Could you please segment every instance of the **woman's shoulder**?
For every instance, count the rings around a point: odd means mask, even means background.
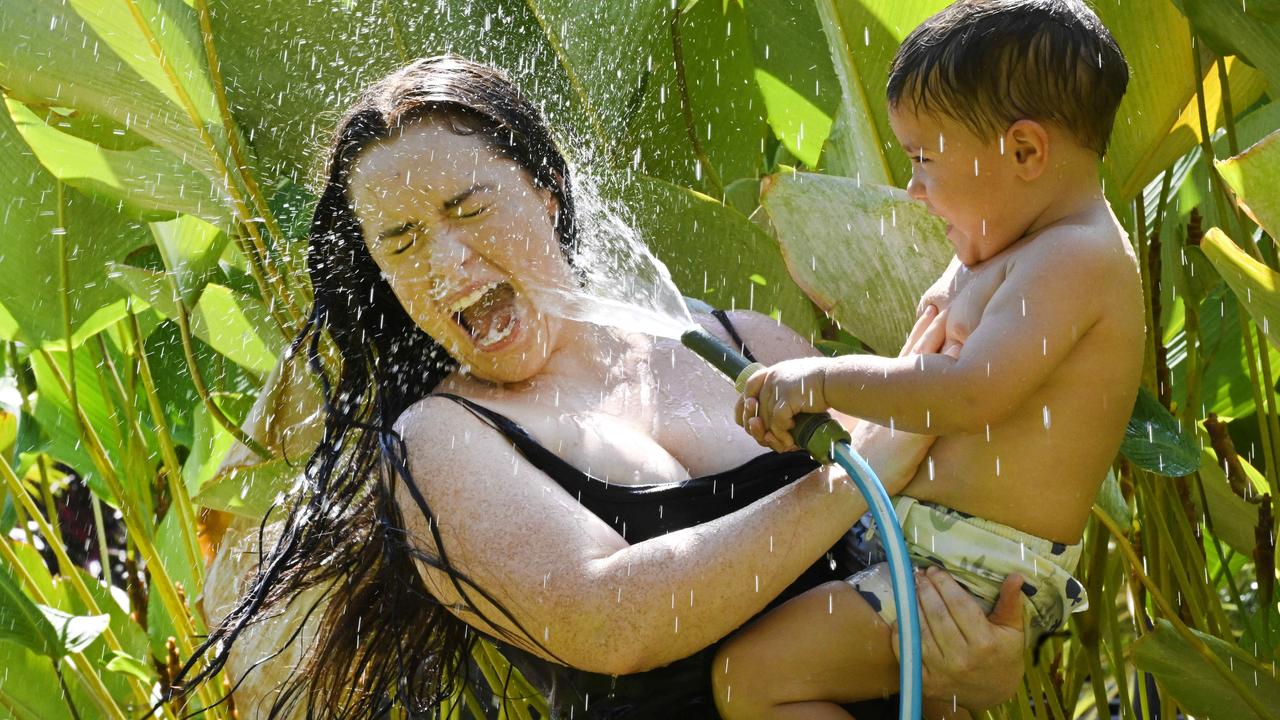
[[[768,364],[787,359],[813,356],[817,354],[811,342],[774,318],[752,310],[724,310],[723,315],[739,336],[761,362]],[[731,342],[728,332],[721,321],[711,313],[695,313],[694,318],[702,327],[723,341]]]

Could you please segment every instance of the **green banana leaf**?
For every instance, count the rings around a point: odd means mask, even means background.
[[[946,0],[905,0],[901,2],[883,3],[866,0],[817,0],[817,5],[841,89],[841,99],[827,145],[826,169],[830,174],[859,179],[863,183],[904,187],[910,176],[910,165],[905,153],[901,152],[889,126],[885,93],[890,65],[900,43],[918,24],[947,5]]]
[[[828,138],[840,97],[840,86],[832,65],[831,53],[823,43],[814,41],[822,35],[822,26],[816,3],[811,0],[773,0],[769,2],[746,2],[746,9],[755,60],[755,78],[765,105],[768,124],[774,135],[789,152],[811,169],[819,166],[822,150]]]
[[[229,200],[204,176],[191,167],[181,163],[169,152],[153,144],[129,150],[109,149],[56,128],[61,117],[50,110],[47,120],[19,101],[9,98],[6,104],[19,132],[42,165],[58,179],[87,194],[119,202],[141,220],[162,220],[174,218],[175,213],[186,213],[225,226],[230,218]]]
[[[1251,0],[1245,3],[1232,0],[1174,0],[1190,21],[1197,34],[1218,55],[1238,55],[1266,75],[1272,88],[1280,88],[1280,13],[1274,0]]]
[[[945,270],[954,251],[944,235],[944,224],[898,188],[860,183],[853,179],[805,173],[782,173],[771,178],[763,198],[763,206],[775,228],[789,271],[804,291],[842,327],[879,353],[896,353],[912,327],[919,298]]]
[[[1211,228],[1205,235],[1201,245],[1202,249],[1231,289],[1239,302],[1243,305],[1274,347],[1280,346],[1280,274],[1252,258],[1242,250],[1218,228]]]
[[[72,328],[75,332],[113,322],[122,315],[126,293],[106,280],[105,266],[109,262],[123,259],[128,253],[146,242],[145,230],[106,204],[95,202],[70,187],[58,186],[55,179],[25,150],[25,144],[8,113],[0,112],[0,196],[6,204],[0,210],[4,231],[0,235],[0,302],[12,320],[3,336],[36,345],[64,340],[62,297],[66,296]],[[60,277],[60,245],[65,243],[68,275],[65,288]],[[14,4],[0,4],[0,12]]]
[[[722,309],[745,308],[775,316],[805,337],[815,337],[818,325],[812,305],[790,277],[777,243],[766,233],[740,213],[700,193],[655,179],[637,178],[628,190],[636,227],[655,255],[667,265],[677,288],[685,295],[695,297]]]
[[[15,41],[0,48],[0,82],[6,93],[29,105],[61,107],[109,119],[168,152],[178,179],[186,174],[177,165],[187,164],[219,187],[240,185],[230,153],[230,138],[218,111],[215,92],[206,64],[196,9],[182,0],[36,0],[0,4],[0,24]]]
[[[271,370],[285,344],[285,339],[270,323],[268,312],[258,299],[216,283],[205,283],[195,308],[189,308],[191,332],[220,353],[254,375],[263,376]],[[176,318],[178,313],[174,292],[166,273],[113,263],[110,271],[112,280],[126,288],[136,297],[146,302],[167,318]]]
[[[1260,141],[1237,156],[1215,163],[1223,179],[1231,188],[1244,208],[1256,222],[1275,239],[1280,231],[1280,129],[1276,129]]]
[[[59,660],[69,654],[81,652],[108,627],[109,615],[75,616],[47,606],[37,605],[24,594],[15,577],[7,567],[0,566],[0,640],[13,642],[34,652]]]
[[[1152,2],[1098,2],[1095,9],[1125,55],[1131,70],[1129,87],[1117,113],[1110,145],[1103,164],[1108,197],[1115,206],[1127,203],[1174,160],[1188,151],[1200,140],[1191,31],[1186,19],[1170,1]],[[1237,113],[1247,108],[1265,90],[1265,79],[1258,72],[1241,63],[1229,63],[1232,107]],[[1202,65],[1208,116],[1212,129],[1225,123],[1217,71],[1209,62]]]
[[[1131,651],[1134,664],[1140,669],[1153,674],[1165,690],[1190,714],[1197,717],[1242,719],[1259,717],[1219,675],[1166,620],[1158,620],[1155,628],[1134,642]],[[1280,708],[1280,683],[1263,664],[1235,645],[1192,629],[1193,633],[1213,651],[1255,696],[1264,708]]]

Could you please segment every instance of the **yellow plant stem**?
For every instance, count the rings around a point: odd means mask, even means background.
[[[161,403],[150,367],[137,317],[130,308],[128,315],[127,333],[131,338],[138,366],[138,371],[153,420],[173,504],[179,514],[179,518],[185,544],[192,569],[199,587],[191,590],[202,592],[204,578],[204,562],[196,535],[197,521],[193,505],[182,477],[181,468],[169,428],[168,420]]]
[[[1143,569],[1142,563],[1122,531],[1099,506],[1094,505],[1092,513],[1109,531],[1129,563],[1131,571],[1141,582],[1160,611],[1164,619],[1168,621],[1179,635],[1209,664],[1260,718],[1268,718],[1272,715],[1211,649],[1184,624],[1171,604]],[[1252,667],[1264,672],[1272,671],[1255,662]]]
[[[173,581],[156,550],[149,527],[143,524],[113,468],[102,442],[78,403],[72,409],[80,425],[81,435],[90,458],[112,494],[117,498],[125,524],[152,577],[151,588],[159,594],[162,604],[171,617],[178,632],[177,642],[182,653],[190,657],[195,649],[191,642],[198,633],[193,618],[179,597]],[[40,350],[64,393],[68,393],[67,382],[60,369],[46,350]],[[206,683],[200,688],[201,698],[210,707],[216,699],[212,695],[212,684]]]
[[[289,322],[282,322],[282,330],[300,321],[300,315],[283,283],[282,277],[271,262],[270,254],[256,226],[253,217],[243,198],[222,154],[184,86],[135,0],[125,0],[139,31],[146,39],[151,50],[170,83],[193,128],[208,152],[232,203],[236,214],[252,241],[252,249],[246,255],[262,296],[273,316],[278,312],[272,299],[277,297],[289,317]],[[224,132],[231,135],[233,128],[223,127]]]
[[[1251,322],[1248,317],[1247,309],[1237,300],[1238,310],[1237,314],[1245,349],[1245,361],[1250,376],[1251,386],[1257,412],[1265,415],[1266,407],[1263,388],[1256,363],[1256,356]],[[1280,470],[1280,463],[1277,459],[1277,454],[1271,433],[1271,423],[1261,420],[1258,424],[1261,438],[1263,454],[1265,459],[1265,474],[1270,488],[1274,490],[1277,486],[1277,474]],[[1264,356],[1268,352],[1265,342],[1259,349]]]
[[[54,553],[61,575],[66,578],[89,613],[96,615],[105,614],[90,593],[75,565],[68,555],[62,543],[49,542],[49,546]],[[16,502],[20,502],[35,522],[41,533],[48,537],[50,530],[46,520],[39,512],[34,503],[22,487],[21,482],[6,459],[0,456],[0,472]],[[41,604],[50,605],[49,599],[45,598],[8,543],[8,539],[0,534],[0,554],[17,573],[30,592]],[[144,708],[150,704],[148,689],[140,684],[139,680],[130,676],[129,684]],[[104,630],[103,637],[109,649],[118,652],[124,652],[122,644],[109,626]]]
[[[177,294],[175,289],[175,298],[177,306],[177,316],[182,343],[193,385],[211,417],[239,442],[265,460],[272,457],[271,453],[228,418],[212,399],[199,368],[192,340],[188,310],[185,303]]]
[[[162,460],[165,466],[166,480],[173,506],[179,514],[180,524],[188,560],[199,587],[189,589],[189,592],[198,593],[203,583],[203,562],[194,533],[195,517],[182,480],[181,466],[176,461],[176,453],[165,453],[162,448]],[[117,391],[121,396],[125,414],[129,420],[130,428],[134,437],[141,439],[145,436],[139,424],[137,411],[132,402],[132,393],[127,393],[114,363],[111,359],[101,335],[97,336],[104,364],[107,368]],[[158,427],[164,424],[162,414],[157,420]]]

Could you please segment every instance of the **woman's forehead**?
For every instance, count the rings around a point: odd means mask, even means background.
[[[409,189],[421,192],[456,192],[457,187],[479,183],[494,184],[512,180],[521,172],[519,166],[497,152],[480,133],[459,134],[446,120],[428,119],[410,124],[389,138],[375,143],[360,153],[353,166],[350,185],[354,194],[372,191],[378,194]]]

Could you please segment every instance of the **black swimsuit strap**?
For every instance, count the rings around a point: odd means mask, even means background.
[[[758,362],[747,345],[740,336],[735,327],[730,320],[726,312],[719,309],[711,310],[711,315],[717,319],[740,349],[741,353],[751,362]]]
[[[758,497],[814,469],[818,465],[804,452],[785,453],[765,452],[725,471],[691,478],[677,483],[643,484],[619,484],[585,473],[551,451],[540,443],[518,423],[499,413],[464,397],[448,393],[435,393],[434,396],[447,398],[463,406],[511,441],[518,451],[535,467],[543,472],[571,493],[609,499],[610,503],[626,504],[699,499],[710,500],[714,497],[746,491],[746,497]]]

